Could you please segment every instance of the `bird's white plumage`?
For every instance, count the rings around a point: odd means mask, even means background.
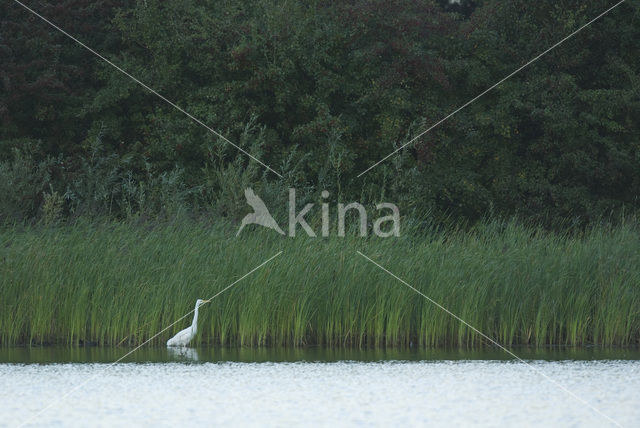
[[[191,340],[195,337],[197,331],[198,309],[201,304],[205,301],[199,298],[196,302],[194,313],[194,317],[191,326],[180,331],[173,337],[167,341],[167,346],[172,347],[178,346],[181,347],[187,346]]]

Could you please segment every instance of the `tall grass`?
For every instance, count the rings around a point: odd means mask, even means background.
[[[0,231],[0,340],[2,344],[71,344],[130,345],[140,343],[192,309],[196,299],[211,296],[282,249],[283,254],[202,308],[198,342],[231,345],[409,346],[480,346],[483,338],[357,254],[361,251],[475,327],[504,344],[628,345],[640,342],[640,237],[637,224],[595,228],[579,236],[561,236],[509,223],[487,222],[468,232],[431,232],[403,231],[402,238],[358,238],[355,234],[342,238],[283,237],[269,231],[248,228],[236,239],[234,227],[222,223],[210,225],[185,221],[152,226],[115,223],[51,227],[7,228]],[[191,321],[186,320],[153,341],[158,345]]]

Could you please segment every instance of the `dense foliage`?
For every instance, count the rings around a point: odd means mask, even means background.
[[[270,2],[265,0],[212,1],[34,0],[25,3],[284,175],[282,179],[271,173],[10,0],[0,4],[0,222],[33,221],[52,222],[81,216],[144,217],[217,214],[235,218],[244,211],[242,188],[251,185],[265,200],[286,199],[286,187],[295,186],[316,199],[323,188],[338,200],[394,201],[406,216],[428,216],[471,222],[488,215],[520,217],[550,227],[569,224],[582,225],[640,208],[640,6],[634,2],[625,3],[401,152],[358,179],[359,173],[614,4],[611,0],[571,1],[482,0],[454,5],[432,0]]]
[[[191,321],[189,312],[198,298],[206,299],[235,284],[201,309],[196,343],[247,345],[409,346],[472,346],[491,345],[486,339],[361,256],[358,250],[502,345],[639,345],[640,339],[640,223],[636,221],[611,227],[597,226],[578,237],[529,228],[515,223],[479,222],[473,231],[406,233],[397,239],[347,237],[318,239],[302,236],[285,240],[268,230],[260,230],[235,240],[233,228],[220,221],[212,226],[181,221],[153,229],[125,223],[81,224],[70,227],[17,227],[0,229],[0,346],[23,344],[67,344],[136,345],[156,335],[152,344],[162,344]],[[238,282],[249,270],[282,251],[281,255]],[[162,329],[187,314],[185,318],[166,331]]]

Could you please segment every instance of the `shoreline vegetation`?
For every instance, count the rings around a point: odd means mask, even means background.
[[[401,347],[479,347],[488,344],[486,340],[356,253],[358,250],[503,345],[638,346],[640,336],[640,224],[634,220],[562,235],[512,221],[483,221],[468,230],[445,231],[406,226],[398,238],[358,237],[354,230],[344,238],[286,237],[252,226],[236,239],[236,226],[225,222],[209,224],[184,219],[168,222],[147,224],[128,222],[79,223],[74,225],[3,227],[0,231],[0,345],[74,345],[129,346],[140,344],[191,310],[196,298],[209,298],[281,250],[282,254],[200,309],[199,332],[192,345],[256,346]],[[190,322],[188,317],[149,343],[158,346]]]
[[[197,298],[208,299],[282,250],[280,255],[202,308],[194,345],[300,347],[481,347],[486,340],[365,258],[359,251],[504,346],[639,346],[640,340],[640,49],[639,2],[627,2],[612,10],[610,0],[592,1],[576,7],[555,2],[450,0],[322,2],[115,2],[31,0],[29,7],[136,79],[132,80],[11,1],[0,4],[0,124],[0,345],[57,345],[136,346],[192,310]],[[280,226],[287,224],[289,209],[315,205],[306,217],[315,233],[322,235],[325,203],[332,222],[339,202],[363,204],[369,236],[360,238],[350,210],[347,237],[337,237],[335,224],[328,237],[286,236],[250,224],[237,238],[238,223],[248,212],[247,188],[259,196]],[[393,202],[401,220],[400,237],[372,237],[376,219],[389,214],[376,206]],[[159,347],[191,321],[187,317],[149,343]],[[572,39],[540,57],[540,53],[567,37]]]

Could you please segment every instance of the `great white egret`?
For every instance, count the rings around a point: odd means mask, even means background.
[[[167,347],[183,347],[187,346],[190,341],[194,338],[197,332],[198,309],[200,305],[208,301],[198,299],[196,302],[193,320],[191,326],[179,332],[173,337],[167,341]]]

